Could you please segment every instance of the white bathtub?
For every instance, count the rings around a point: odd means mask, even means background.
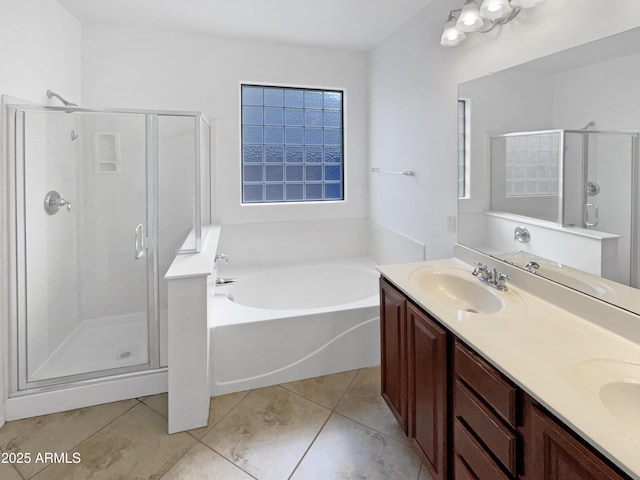
[[[221,266],[216,277],[236,277],[239,283],[226,287],[210,287],[209,297],[210,357],[211,395],[224,394],[370,366],[379,365],[379,315],[378,274],[370,260],[365,258],[327,260],[290,265],[278,265],[247,267]]]

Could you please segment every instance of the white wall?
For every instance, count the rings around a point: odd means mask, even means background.
[[[640,3],[635,0],[617,0],[613,2],[598,0],[569,0],[555,1],[549,0],[532,9],[523,12],[512,22],[487,34],[470,34],[465,42],[459,46],[448,50],[453,51],[456,57],[456,73],[458,83],[469,80],[541,57],[636,27],[640,25]],[[434,0],[434,4],[445,4],[452,8],[459,8],[460,1],[455,0]]]
[[[46,89],[52,89],[69,100],[79,103],[81,95],[80,84],[81,80],[80,73],[81,23],[54,0],[4,0],[0,6],[0,63],[2,67],[0,78],[0,93],[10,95],[37,103],[60,105],[57,100],[51,100],[46,97]]]
[[[461,98],[470,99],[470,159],[470,171],[469,198],[461,200],[459,204],[459,213],[480,212],[490,208],[489,174],[490,170],[489,159],[490,146],[488,134],[498,134],[522,131],[531,131],[549,129],[553,121],[553,84],[552,79],[541,74],[509,71],[499,75],[483,77],[460,85],[459,94]]]
[[[457,84],[493,72],[640,25],[640,3],[635,0],[619,0],[614,3],[597,0],[576,0],[548,1],[531,10],[523,12],[512,22],[487,34],[469,34],[466,41],[458,47],[446,48],[439,45],[440,35],[449,10],[460,8],[461,0],[434,0],[370,53],[370,166],[385,168],[416,169],[417,176],[412,178],[372,176],[370,180],[370,216],[375,221],[426,244],[426,258],[450,257],[456,236],[446,230],[446,215],[457,212],[457,183],[456,114]]]
[[[455,215],[457,211],[457,169],[456,165],[457,117],[457,83],[453,75],[453,58],[448,51],[438,47],[442,24],[449,9],[440,2],[434,2],[411,19],[370,54],[370,166],[393,171],[414,170],[415,177],[375,174],[370,174],[370,216],[373,221],[425,244],[425,254],[428,259],[452,256],[456,234],[447,230],[447,214]]]
[[[367,218],[368,185],[362,179],[367,167],[367,127],[368,123],[367,90],[367,55],[362,52],[317,48],[162,31],[90,25],[83,26],[83,104],[95,106],[123,106],[137,108],[200,110],[208,117],[216,120],[217,151],[216,192],[218,218],[222,224],[338,218]],[[347,201],[335,203],[259,205],[240,206],[240,82],[247,82],[345,89],[346,134],[346,177]]]
[[[52,89],[72,100],[77,100],[81,97],[80,58],[81,28],[80,23],[54,0],[4,0],[0,5],[0,62],[2,73],[0,77],[0,94],[9,95],[37,103],[51,103],[46,97],[46,89]],[[0,426],[4,423],[5,400],[7,393],[8,314],[5,309],[8,304],[7,253],[7,244],[6,201],[2,201],[0,212],[0,223],[3,233],[0,239],[0,271],[2,275],[0,279],[0,303],[3,307],[0,313],[0,343],[3,353],[0,357]],[[1,190],[6,192],[6,165],[3,163],[0,169]]]
[[[595,130],[640,130],[640,90],[637,83],[640,73],[640,53],[570,70],[553,76],[554,88],[554,123],[557,128],[565,128],[580,129],[590,121],[595,121]]]
[[[362,257],[367,255],[367,219],[331,219],[319,221],[272,222],[222,225],[218,252],[228,255],[230,265],[282,264],[296,262],[317,261],[329,258]]]

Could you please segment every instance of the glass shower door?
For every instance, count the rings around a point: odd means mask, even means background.
[[[18,283],[25,287],[18,301],[18,388],[23,389],[101,376],[107,371],[117,373],[152,368],[154,362],[150,353],[150,321],[154,321],[153,295],[149,296],[153,265],[152,249],[147,249],[148,208],[147,173],[147,120],[145,115],[110,114],[69,111],[26,111],[17,113],[16,132],[16,218],[18,226],[17,248],[19,261],[17,267]]]
[[[586,171],[584,179],[584,227],[590,229],[619,235],[617,258],[610,260],[616,263],[611,270],[616,273],[610,279],[629,285],[632,285],[632,219],[633,197],[633,136],[628,134],[603,132],[588,132],[586,136]]]
[[[606,259],[606,270],[602,274],[607,278],[627,285],[636,286],[635,269],[636,255],[634,224],[635,208],[635,172],[637,136],[632,133],[608,131],[567,131],[565,137],[564,203],[563,217],[565,225],[572,225],[615,236],[616,252]]]

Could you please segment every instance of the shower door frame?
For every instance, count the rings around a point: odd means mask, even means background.
[[[563,143],[566,133],[578,134],[582,135],[582,199],[581,228],[588,229],[586,225],[586,214],[585,209],[587,201],[588,164],[589,158],[588,138],[589,134],[610,135],[629,137],[631,141],[631,178],[632,186],[631,191],[630,246],[630,286],[637,288],[640,277],[640,272],[638,272],[640,249],[638,242],[640,238],[640,224],[638,220],[640,195],[638,191],[640,184],[640,148],[640,133],[631,131],[613,130],[578,130],[562,129]],[[565,214],[564,205],[562,205],[562,225],[565,225]],[[564,180],[564,161],[562,172]],[[563,149],[562,157],[566,153]]]
[[[201,141],[200,122],[204,122],[210,130],[212,125],[203,117],[202,112],[128,109],[94,109],[79,107],[62,107],[12,103],[5,105],[7,141],[7,176],[9,245],[9,397],[15,397],[98,382],[107,377],[127,378],[165,370],[160,364],[160,328],[158,258],[157,242],[158,226],[158,120],[159,116],[192,117],[195,123],[195,165],[196,181],[194,191],[194,227],[195,239],[194,248],[176,250],[176,254],[198,252],[201,245],[201,183]],[[145,115],[146,167],[146,233],[143,240],[147,262],[147,294],[148,362],[144,364],[95,371],[35,381],[27,381],[26,328],[26,253],[25,249],[24,200],[25,184],[24,157],[17,158],[20,151],[24,156],[24,117],[26,112],[49,112],[141,115]]]

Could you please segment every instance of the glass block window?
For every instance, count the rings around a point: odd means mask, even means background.
[[[547,133],[526,133],[508,136],[506,140],[506,197],[525,196],[539,196],[558,195],[560,159],[560,132],[549,132]]]
[[[248,85],[241,86],[242,159],[242,203],[264,203],[344,200],[343,91]]]

